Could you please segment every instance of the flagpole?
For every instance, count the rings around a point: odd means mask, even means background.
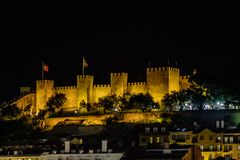
[[[43,66],[44,68],[44,61],[42,61],[42,81],[44,78],[44,71]]]
[[[84,77],[84,58],[83,56],[82,63],[82,74]]]

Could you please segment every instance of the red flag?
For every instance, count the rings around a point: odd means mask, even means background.
[[[43,71],[48,72],[49,70],[49,69],[48,65],[44,64],[43,67]]]

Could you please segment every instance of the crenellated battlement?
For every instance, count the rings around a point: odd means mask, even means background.
[[[59,87],[55,87],[52,89],[57,90],[63,90],[72,89],[76,89],[78,87],[74,86],[61,86]]]
[[[170,71],[179,72],[179,69],[178,68],[170,67],[155,67],[151,68],[147,68],[148,73],[149,72],[162,71]]]
[[[84,79],[93,78],[93,76],[89,75],[79,75],[78,74],[77,79]]]
[[[98,88],[111,87],[110,84],[96,84],[98,85],[93,85],[93,88]]]
[[[122,73],[111,73],[111,76],[120,76],[124,75],[124,76],[128,74],[124,72],[120,72]]]
[[[46,83],[47,84],[54,83],[54,81],[52,80],[37,80],[36,83],[39,84]]]
[[[65,108],[66,109],[79,106],[80,102],[84,101],[91,104],[98,102],[99,98],[112,94],[116,94],[117,96],[121,96],[128,92],[132,94],[141,93],[145,93],[149,92],[153,97],[155,102],[160,102],[165,93],[168,93],[172,91],[178,91],[189,87],[188,81],[189,77],[188,75],[180,76],[180,69],[173,67],[168,66],[164,67],[153,67],[147,68],[146,81],[134,82],[128,82],[128,73],[124,72],[120,72],[110,73],[110,84],[94,84],[94,76],[90,75],[77,75],[76,80],[76,86],[63,86],[54,86],[55,81],[51,80],[36,80],[36,104],[35,108],[36,112],[37,112],[44,108],[48,99],[53,95],[57,93],[62,93],[66,95],[67,100]]]
[[[146,82],[132,82],[127,84],[129,85],[127,86],[140,85],[146,85]]]

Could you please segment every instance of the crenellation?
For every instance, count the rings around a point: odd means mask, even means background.
[[[55,90],[61,90],[72,89],[76,89],[78,87],[74,86],[60,86],[52,88]]]
[[[98,88],[111,87],[110,84],[97,84],[92,86],[94,87],[92,88]]]
[[[110,84],[94,84],[94,76],[88,75],[77,75],[77,82],[76,86],[60,86],[54,87],[54,81],[50,80],[36,80],[36,97],[34,109],[37,112],[45,107],[48,99],[53,95],[57,93],[61,93],[65,94],[67,99],[66,106],[64,106],[64,109],[68,110],[68,108],[79,107],[80,102],[84,101],[91,104],[97,102],[99,98],[112,94],[116,94],[117,96],[121,96],[125,93],[135,94],[138,93],[150,93],[153,97],[155,101],[160,103],[162,98],[164,94],[173,91],[178,91],[189,86],[188,80],[189,76],[185,76],[179,75],[180,71],[179,68],[172,67],[166,66],[168,67],[153,67],[147,68],[146,78],[146,82],[128,82],[128,73],[122,72],[110,73]]]
[[[127,84],[130,86],[137,85],[146,85],[146,82],[132,82]]]
[[[77,79],[83,79],[92,78],[94,76],[86,75],[79,75],[78,74]]]

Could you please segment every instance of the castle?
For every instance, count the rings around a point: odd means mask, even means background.
[[[170,67],[157,67],[153,68],[146,68],[146,82],[138,82],[128,83],[128,73],[120,72],[122,73],[110,73],[110,84],[94,84],[94,77],[90,75],[77,75],[77,82],[76,86],[72,86],[56,87],[53,80],[36,80],[36,89],[35,93],[30,93],[20,99],[16,103],[20,108],[25,106],[30,103],[32,107],[32,113],[37,113],[44,108],[48,99],[55,94],[62,93],[66,95],[67,100],[63,108],[67,111],[74,111],[80,106],[80,102],[83,101],[92,104],[98,101],[99,98],[105,96],[112,94],[116,94],[117,96],[121,96],[125,93],[132,93],[130,94],[139,93],[150,93],[153,97],[154,101],[160,102],[164,95],[164,94],[169,93],[172,91],[178,91],[189,87],[188,76],[180,76],[180,71],[178,68]]]

